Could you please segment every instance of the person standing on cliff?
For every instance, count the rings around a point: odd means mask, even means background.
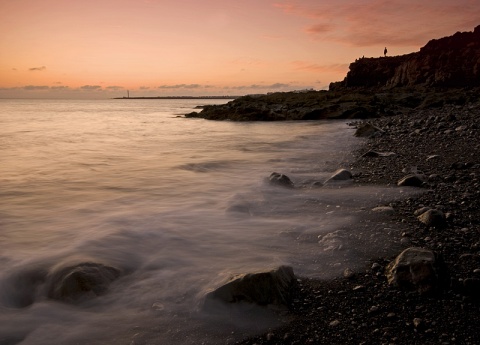
[[[386,57],[387,52],[388,52],[386,47],[385,46],[384,53],[384,57]]]

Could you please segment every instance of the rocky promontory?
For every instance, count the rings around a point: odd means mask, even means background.
[[[370,118],[400,114],[414,110],[433,108],[448,104],[463,105],[476,100],[480,92],[480,25],[471,32],[458,32],[452,36],[431,40],[417,52],[401,56],[374,58],[361,58],[350,64],[349,71],[343,81],[331,83],[329,90],[319,91],[282,92],[263,95],[253,95],[241,97],[224,105],[207,105],[199,112],[193,112],[184,116],[191,118],[195,117],[213,120],[261,121],[303,120]]]

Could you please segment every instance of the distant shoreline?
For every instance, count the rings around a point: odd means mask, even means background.
[[[159,96],[157,97],[117,97],[112,99],[236,99],[242,96]]]

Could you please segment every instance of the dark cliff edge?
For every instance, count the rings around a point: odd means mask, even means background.
[[[448,104],[461,105],[471,102],[476,102],[480,93],[480,25],[471,32],[458,32],[451,36],[432,40],[417,52],[400,56],[373,58],[361,58],[350,64],[349,71],[343,81],[331,83],[328,91],[282,92],[256,96],[244,96],[223,105],[206,106],[200,113],[194,112],[184,116],[214,120],[257,121],[341,119],[362,119],[393,115],[420,109],[439,107]]]

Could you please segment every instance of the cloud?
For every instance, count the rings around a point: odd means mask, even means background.
[[[110,91],[117,91],[122,90],[125,88],[121,86],[107,86],[106,89]]]
[[[80,89],[86,91],[98,91],[102,89],[102,87],[98,85],[83,85],[85,86],[81,86]]]
[[[225,89],[240,90],[263,90],[282,89],[289,88],[289,89],[293,88],[291,84],[279,83],[275,83],[273,84],[263,85],[255,84],[247,85],[235,86],[231,86],[225,87]]]
[[[51,89],[56,91],[69,90],[70,90],[70,87],[68,86],[52,86]]]
[[[42,71],[46,70],[46,67],[44,66],[40,66],[42,67],[35,67],[29,68],[29,71]]]
[[[349,68],[349,64],[339,64],[321,65],[304,61],[294,61],[290,64],[297,70],[301,70],[322,73],[328,72],[341,73],[345,73],[347,72]]]
[[[400,46],[421,46],[425,44],[431,39],[453,34],[457,31],[471,31],[479,23],[480,15],[480,2],[469,0],[442,0],[423,2],[416,0],[366,0],[362,1],[344,0],[338,0],[334,2],[319,0],[304,0],[298,1],[288,0],[273,5],[288,15],[298,16],[305,18],[304,32],[314,39],[332,41],[355,46],[389,45]]]
[[[157,88],[159,89],[197,89],[203,87],[199,84],[176,84],[174,85],[162,85]]]
[[[34,85],[28,85],[23,87],[24,90],[32,91],[37,90],[47,90],[51,88],[48,86],[43,86],[45,85],[40,86]]]

